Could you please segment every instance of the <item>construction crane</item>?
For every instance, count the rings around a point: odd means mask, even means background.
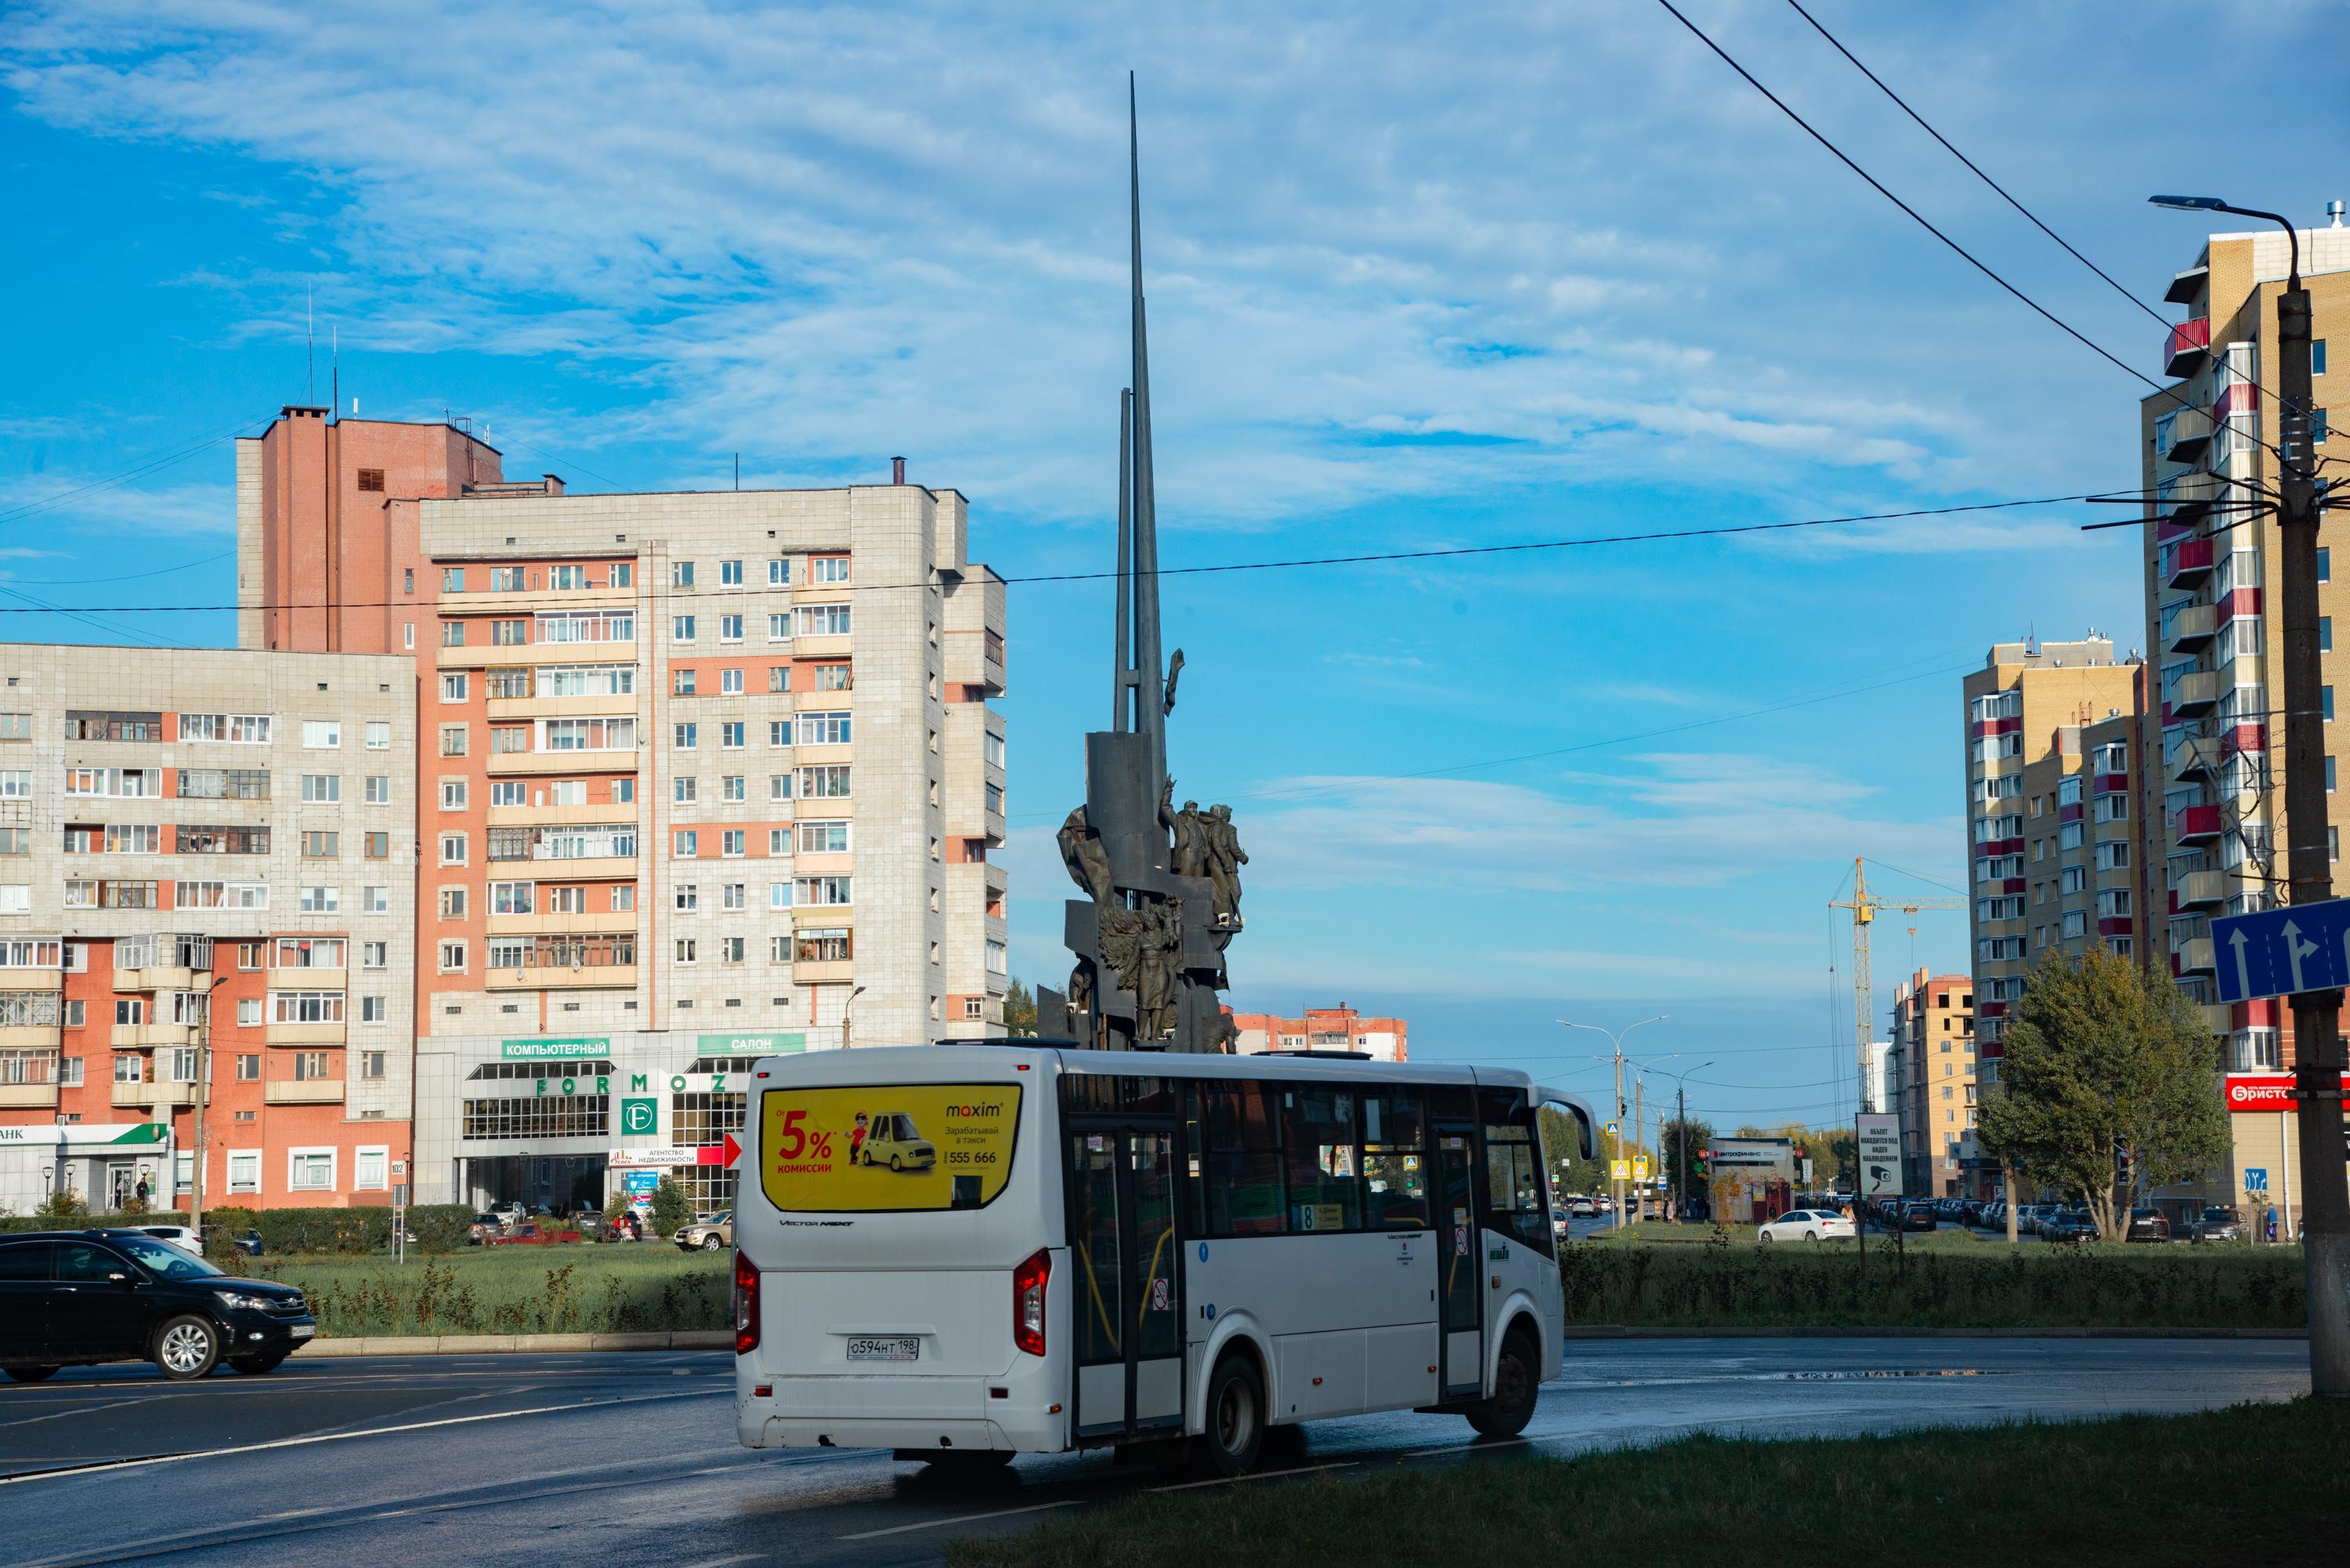
[[[1964,897],[1878,898],[1870,895],[1866,881],[1864,857],[1855,857],[1850,898],[1830,900],[1830,907],[1852,910],[1852,950],[1858,1106],[1866,1106],[1869,1102],[1869,1046],[1871,1043],[1871,926],[1879,911],[1898,910],[1908,914],[1929,909],[1967,909],[1970,901]]]

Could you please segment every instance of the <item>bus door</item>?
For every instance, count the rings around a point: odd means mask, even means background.
[[[1436,1159],[1435,1208],[1440,1226],[1438,1279],[1441,1360],[1440,1387],[1445,1397],[1482,1396],[1484,1366],[1482,1300],[1482,1266],[1476,1199],[1475,1137],[1472,1125],[1439,1122],[1431,1129]]]
[[[1181,1425],[1183,1418],[1183,1311],[1180,1300],[1174,1128],[1171,1120],[1162,1125],[1073,1126],[1068,1135],[1070,1222],[1076,1358],[1075,1428],[1079,1438],[1137,1434]]]

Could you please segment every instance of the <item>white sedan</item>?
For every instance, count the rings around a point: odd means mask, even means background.
[[[1855,1220],[1839,1214],[1825,1210],[1796,1210],[1758,1227],[1758,1241],[1764,1244],[1788,1241],[1819,1241],[1825,1240],[1856,1240],[1857,1235]]]

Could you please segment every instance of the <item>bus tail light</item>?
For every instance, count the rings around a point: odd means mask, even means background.
[[[733,1259],[733,1322],[735,1352],[739,1356],[755,1349],[759,1342],[759,1309],[760,1271],[738,1250]]]
[[[1014,1324],[1015,1345],[1022,1352],[1043,1357],[1046,1352],[1045,1326],[1046,1292],[1051,1265],[1049,1250],[1040,1250],[1014,1269]]]

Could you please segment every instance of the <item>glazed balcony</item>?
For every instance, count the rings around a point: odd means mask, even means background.
[[[2229,874],[2214,868],[2188,872],[2178,879],[2173,889],[2180,910],[2199,909],[2222,903],[2228,895]]]
[[[2166,618],[2166,641],[2169,650],[2181,652],[2198,649],[2208,644],[2216,634],[2216,606],[2206,603],[2187,606]]]
[[[2214,543],[2209,538],[2181,540],[2164,547],[2163,574],[2167,586],[2173,587],[2186,587],[2200,581],[2210,573],[2214,563]]]
[[[2215,805],[2199,805],[2181,808],[2173,815],[2172,828],[2174,837],[2182,844],[2204,842],[2218,838],[2224,829],[2220,807]]]
[[[2211,972],[2215,968],[2212,940],[2208,937],[2197,937],[2183,942],[2172,955],[2172,970],[2174,977]]]
[[[2220,694],[2220,677],[2217,672],[2209,670],[2191,673],[2179,679],[2172,688],[2170,703],[2171,712],[2179,717],[2191,717],[2209,711],[2217,702]]]
[[[2158,454],[2167,461],[2184,463],[2198,461],[2207,446],[2212,434],[2212,415],[2201,408],[2178,408],[2158,418],[2156,422],[2155,445]]]

